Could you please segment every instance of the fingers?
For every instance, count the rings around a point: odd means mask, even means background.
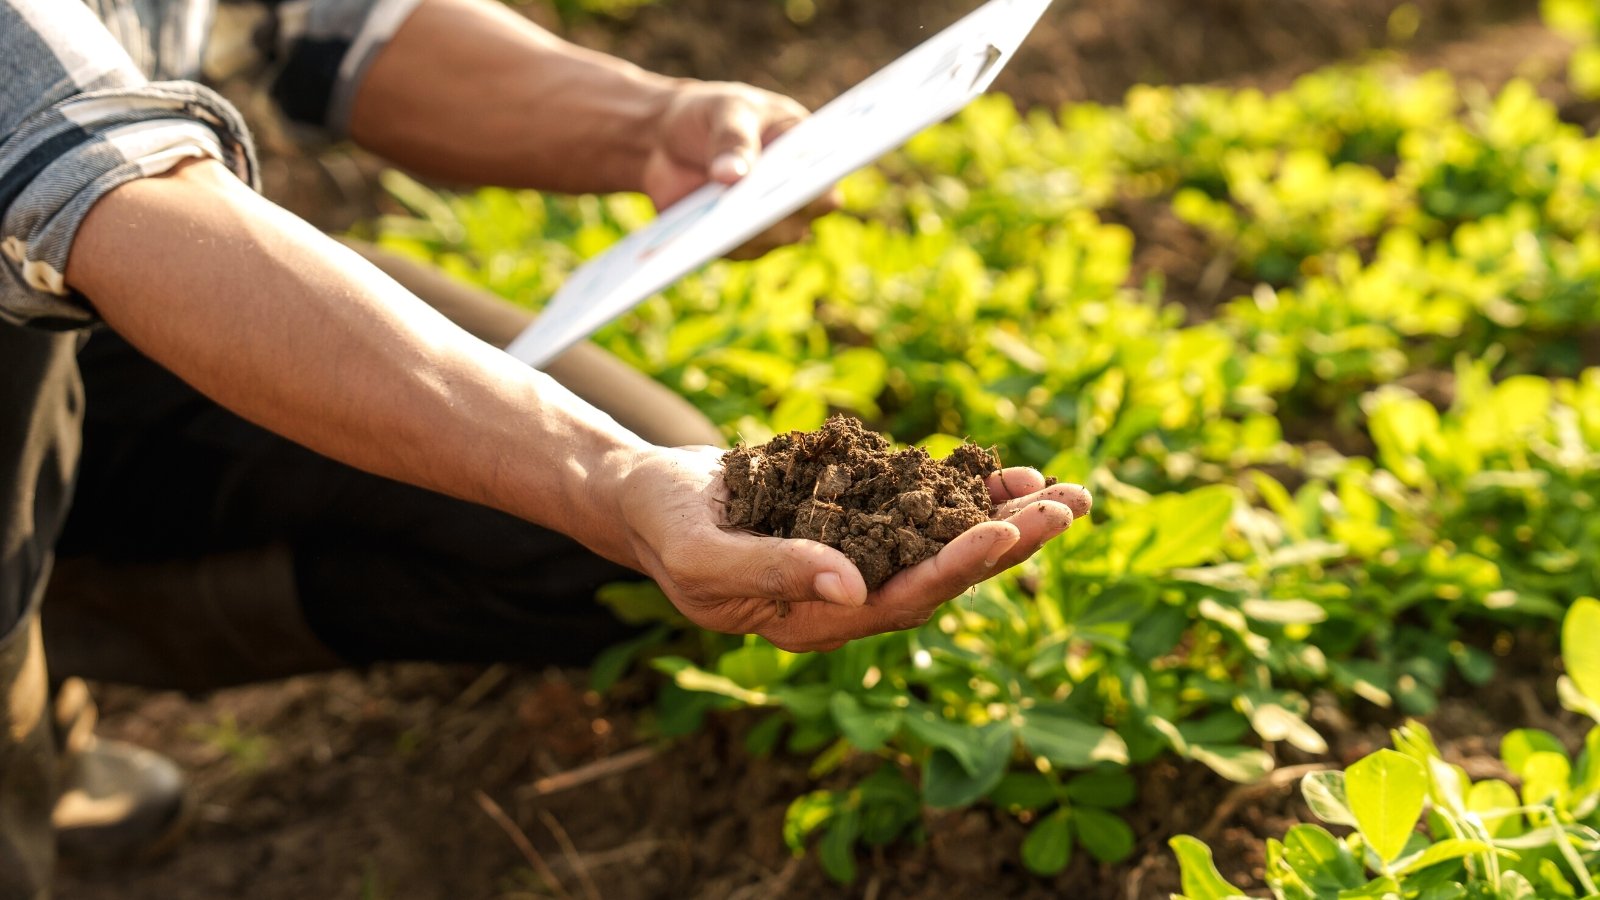
[[[913,628],[925,623],[942,603],[992,574],[996,566],[1021,537],[1021,532],[1009,522],[990,522],[977,525],[948,544],[938,555],[896,575],[863,607],[851,609],[815,604],[792,607],[787,616],[767,621],[758,632],[781,649],[803,652],[830,650],[849,640],[885,632]]]
[[[1005,520],[1018,529],[1019,539],[997,561],[989,575],[997,574],[1018,564],[1038,551],[1046,542],[1067,530],[1076,521],[1072,509],[1062,503],[1049,499],[1036,499]]]
[[[1068,484],[1055,484],[999,504],[995,511],[996,518],[1007,519],[1034,503],[1043,500],[1053,501],[1067,507],[1075,518],[1087,517],[1093,504],[1088,491],[1081,486]]]
[[[883,586],[873,603],[904,609],[932,609],[994,573],[994,568],[1023,537],[1016,525],[1008,521],[992,521],[980,524],[966,531],[947,544],[936,556],[898,574]]]
[[[725,97],[714,114],[711,126],[709,175],[715,181],[730,185],[748,174],[752,165],[764,146],[804,120],[810,114],[803,106],[790,98],[741,86],[733,95]]]
[[[959,536],[933,558],[896,575],[865,606],[810,604],[793,606],[786,617],[767,620],[758,632],[780,648],[796,652],[826,652],[854,639],[893,630],[912,629],[927,621],[942,603],[1031,556],[1046,542],[1066,530],[1074,520],[1073,508],[1049,495],[1086,500],[1088,495],[1076,486],[1057,485],[1035,493],[1005,520],[982,523]]]
[[[712,121],[710,139],[710,158],[709,175],[715,181],[725,184],[734,183],[748,174],[763,145],[762,139],[764,122],[760,110],[747,99],[735,96],[724,100]]]
[[[707,585],[715,583],[715,593],[722,596],[738,596],[806,604],[819,602],[854,609],[865,604],[867,597],[865,582],[856,567],[839,551],[814,541],[760,537],[745,534],[725,533],[717,546],[711,547],[698,566]],[[679,575],[679,585],[695,580],[695,575]]]
[[[1002,469],[989,475],[986,480],[993,504],[1001,504],[1046,488],[1045,477],[1035,469],[1023,467],[1011,467]]]

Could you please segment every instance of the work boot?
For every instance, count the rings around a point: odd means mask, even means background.
[[[157,856],[174,845],[187,823],[184,781],[175,763],[157,754],[134,745],[96,737],[97,709],[83,680],[71,677],[57,691],[54,720],[60,752],[60,792],[52,816],[61,860],[69,866],[98,866],[124,864]]]
[[[52,673],[156,688],[198,691],[343,667],[344,663],[311,632],[300,607],[289,549],[278,545],[171,562],[111,564],[88,558],[58,558],[45,599],[44,638]]]
[[[50,821],[51,807],[56,791],[56,758],[47,707],[48,688],[38,616],[31,612],[0,639],[0,898],[7,900],[41,900],[49,896],[49,884],[55,861],[55,845]]]

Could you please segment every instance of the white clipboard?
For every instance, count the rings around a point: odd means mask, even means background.
[[[507,348],[509,355],[538,368],[663,288],[737,247],[822,195],[841,178],[881,158],[927,127],[952,116],[989,87],[1046,10],[1052,0],[993,0],[841,95],[768,145],[745,177],[734,185],[708,184],[667,209],[658,218],[572,273],[541,313]]]

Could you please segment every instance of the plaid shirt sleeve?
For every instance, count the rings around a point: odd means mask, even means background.
[[[421,0],[289,0],[276,5],[274,50],[279,67],[272,83],[271,93],[288,119],[325,130],[334,137],[345,136],[356,91],[373,61]]]
[[[222,161],[248,183],[255,184],[255,162],[247,131],[236,111],[216,94],[192,82],[149,82],[87,7],[75,0],[0,0],[0,320],[42,328],[69,329],[91,324],[96,318],[87,301],[64,285],[64,271],[77,229],[94,203],[108,191],[131,180],[164,172],[184,159],[209,157]]]

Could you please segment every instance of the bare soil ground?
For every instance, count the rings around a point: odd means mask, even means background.
[[[1141,796],[1130,818],[1142,841],[1132,860],[1120,866],[1098,865],[1083,854],[1055,880],[1030,877],[1016,862],[1025,827],[984,810],[927,814],[924,841],[861,857],[861,878],[850,888],[831,883],[811,858],[795,859],[782,844],[781,825],[787,802],[814,786],[800,757],[753,759],[743,750],[743,735],[756,720],[748,713],[713,718],[704,733],[667,745],[649,739],[648,679],[634,677],[604,699],[586,690],[581,672],[402,665],[226,691],[199,701],[117,687],[101,689],[107,734],[162,748],[192,773],[198,808],[191,835],[173,855],[133,870],[65,874],[58,889],[62,900],[200,900],[204,898],[412,898],[434,900],[465,898],[759,898],[850,897],[915,900],[942,898],[1164,898],[1179,885],[1165,841],[1176,833],[1198,833],[1214,844],[1222,872],[1239,883],[1250,883],[1261,871],[1260,835],[1278,834],[1307,815],[1296,790],[1299,776],[1322,763],[1279,747],[1281,772],[1256,786],[1233,786],[1199,766],[1164,760],[1140,772]],[[1547,638],[1526,635],[1492,692],[1449,699],[1429,721],[1447,755],[1478,777],[1502,774],[1496,756],[1499,736],[1511,727],[1542,726],[1578,742],[1576,722],[1545,712],[1556,709]],[[1331,759],[1346,764],[1385,744],[1395,717],[1369,707],[1351,716],[1323,697],[1312,717],[1332,744]]]
[[[1142,842],[1130,863],[1110,868],[1081,857],[1053,881],[1032,878],[1015,863],[1024,826],[988,812],[928,813],[924,841],[862,858],[859,882],[847,888],[830,883],[811,858],[794,859],[783,846],[779,828],[787,802],[813,785],[802,758],[750,759],[741,746],[750,715],[713,717],[704,733],[668,745],[650,738],[649,677],[636,675],[604,698],[587,691],[582,672],[402,665],[230,690],[199,698],[107,686],[100,689],[105,733],[159,749],[180,761],[192,776],[197,813],[189,838],[169,857],[121,871],[64,872],[57,890],[61,900],[204,900],[208,898],[642,898],[1157,898],[1178,887],[1165,839],[1182,831],[1213,839],[1224,874],[1245,882],[1258,872],[1257,835],[1278,833],[1303,814],[1290,776],[1241,788],[1199,767],[1164,761],[1141,772],[1141,798],[1131,817]],[[1001,86],[1028,103],[1114,98],[1136,80],[1225,80],[1273,86],[1315,65],[1387,44],[1393,0],[1107,0],[1059,7]],[[819,102],[957,15],[956,0],[869,3],[817,0],[813,22],[794,26],[774,0],[669,0],[620,26],[581,25],[574,36],[674,73],[753,80]],[[1567,46],[1526,20],[1528,5],[1514,0],[1425,0],[1412,65],[1437,65],[1496,84],[1519,72],[1533,74],[1566,103],[1555,80]],[[1555,709],[1547,641],[1535,637],[1491,694],[1450,699],[1431,721],[1444,747],[1477,775],[1492,774],[1498,734],[1525,724],[1571,731],[1571,723],[1540,712]],[[325,227],[344,228],[375,210],[370,161],[344,152],[307,157],[281,141],[269,146],[268,192]],[[1143,222],[1149,211],[1128,209],[1149,269],[1160,268],[1208,303],[1224,292],[1205,248],[1171,222]],[[1369,708],[1354,722],[1332,702],[1319,701],[1315,719],[1345,763],[1381,745],[1392,722]],[[1284,752],[1281,760],[1291,776],[1315,761]]]

